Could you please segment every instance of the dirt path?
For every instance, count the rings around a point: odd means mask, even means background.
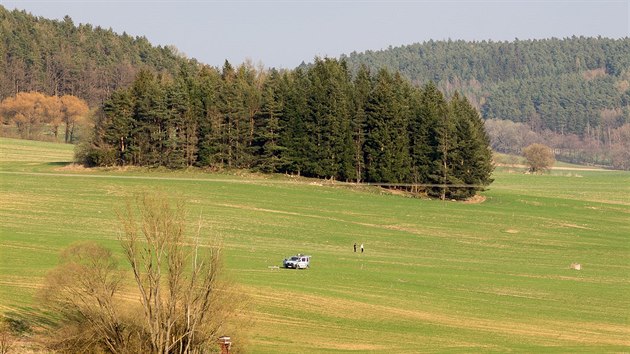
[[[553,170],[576,171],[585,171],[608,172],[615,172],[616,170],[605,169],[601,168],[589,167],[569,167],[559,166],[555,166],[550,168]],[[522,168],[527,169],[528,167],[527,165],[519,164],[506,164],[498,163],[495,165],[501,167]]]

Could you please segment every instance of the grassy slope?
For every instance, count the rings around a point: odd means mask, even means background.
[[[388,352],[545,350],[594,352],[630,350],[630,222],[630,174],[621,172],[555,172],[544,177],[497,171],[485,203],[473,204],[420,200],[273,178],[206,175],[198,172],[92,171],[60,169],[61,162],[71,160],[72,150],[69,146],[0,139],[0,311],[28,311],[34,302],[32,296],[46,271],[56,264],[58,251],[76,240],[93,239],[117,249],[114,209],[121,206],[125,197],[144,189],[161,189],[189,200],[191,216],[203,215],[205,235],[220,234],[227,250],[226,265],[231,275],[251,298],[249,345],[251,352],[294,352],[296,347],[309,348],[309,352],[380,351]],[[299,252],[314,255],[310,271],[271,271],[266,267],[279,264],[283,257]],[[352,254],[352,242],[365,242],[366,254]],[[583,271],[569,270],[571,262],[581,262]]]

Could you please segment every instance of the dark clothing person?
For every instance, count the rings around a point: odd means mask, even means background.
[[[358,244],[354,243],[353,247],[354,249],[355,254],[357,250],[357,245]]]

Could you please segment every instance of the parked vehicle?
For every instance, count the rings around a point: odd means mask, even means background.
[[[283,267],[287,268],[298,269],[305,269],[310,267],[310,260],[311,256],[307,255],[298,254],[298,255],[290,257],[291,258],[285,258],[283,261]]]

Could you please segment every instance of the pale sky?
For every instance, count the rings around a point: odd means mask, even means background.
[[[454,39],[473,40],[499,40],[561,38],[577,35],[616,38],[630,37],[630,0],[603,1],[509,0],[480,1],[474,0],[432,1],[412,0],[401,1],[366,0],[274,0],[215,1],[209,0],[185,1],[124,1],[118,0],[96,1],[54,1],[38,0],[8,1],[0,0],[0,4],[10,10],[15,8],[48,18],[60,19],[69,14],[75,24],[87,23],[136,36],[145,36],[155,45],[174,45],[188,56],[210,65],[221,67],[225,59],[237,65],[247,59],[261,63],[268,67],[294,68],[303,61],[311,62],[315,56],[337,57],[355,51],[376,50],[430,40]]]

